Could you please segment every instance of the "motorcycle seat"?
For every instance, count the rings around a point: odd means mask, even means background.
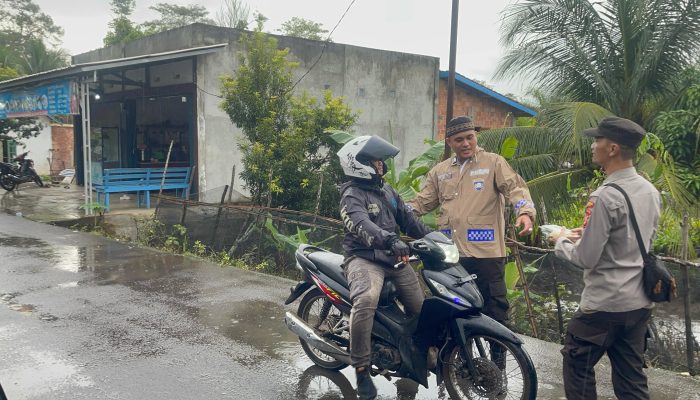
[[[344,274],[342,266],[344,259],[343,255],[325,251],[317,251],[308,254],[307,256],[310,261],[312,261],[317,268],[336,282],[340,283],[343,287],[348,288],[347,280]]]

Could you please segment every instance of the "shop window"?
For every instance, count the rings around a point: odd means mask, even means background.
[[[11,162],[15,158],[17,154],[16,145],[17,145],[15,141],[11,139],[2,141],[2,162]]]
[[[139,103],[136,113],[136,131],[137,165],[144,167],[161,166],[165,163],[171,142],[173,146],[171,151],[169,165],[176,166],[190,166],[191,152],[191,141],[190,106],[186,96],[169,96],[167,97],[157,97],[145,99]]]

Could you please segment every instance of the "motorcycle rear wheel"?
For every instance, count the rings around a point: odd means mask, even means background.
[[[5,174],[1,174],[0,177],[0,187],[1,187],[7,191],[12,191],[16,187],[16,183],[7,175]]]
[[[296,399],[308,399],[339,400],[343,399],[348,400],[357,400],[357,396],[352,385],[344,375],[340,372],[323,368],[317,365],[313,365],[303,372],[299,380],[296,392]]]
[[[349,335],[348,316],[344,316],[341,310],[334,306],[319,289],[316,288],[306,293],[300,302],[297,314],[301,319],[314,329],[319,336],[328,338],[329,334],[337,335],[342,337],[346,343],[340,343],[336,341],[337,345],[345,350],[349,350]],[[300,339],[301,346],[309,358],[318,366],[331,370],[340,370],[348,366],[348,364],[341,362],[311,346],[304,340]],[[327,310],[325,317],[321,318],[324,305]]]
[[[472,335],[467,338],[468,347],[464,348],[454,341],[448,344],[442,354],[443,359],[442,374],[444,378],[446,387],[451,399],[457,400],[468,399],[513,399],[528,400],[536,398],[537,388],[537,378],[535,368],[528,354],[523,350],[522,346],[486,335]],[[472,377],[465,363],[466,357],[470,357],[475,366],[477,376]]]

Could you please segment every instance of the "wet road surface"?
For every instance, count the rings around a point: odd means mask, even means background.
[[[222,268],[212,263],[136,247],[95,236],[0,214],[0,379],[9,399],[333,399],[354,398],[354,373],[348,368],[337,374],[314,368],[283,323],[284,310],[293,310],[297,304],[285,309],[283,303],[292,281],[232,268]],[[540,399],[563,399],[560,374],[561,363],[557,345],[526,338],[526,347],[538,369]],[[650,370],[652,399],[700,399],[700,382],[666,371]],[[445,389],[436,388],[433,376],[430,389],[416,387],[409,381],[387,381],[383,378],[375,378],[382,399],[446,399]],[[607,365],[601,365],[599,372],[599,398],[613,398]]]

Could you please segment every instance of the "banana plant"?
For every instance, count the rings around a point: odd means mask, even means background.
[[[337,233],[317,242],[311,242],[309,239],[309,234],[314,231],[314,228],[301,229],[296,227],[298,233],[290,235],[285,235],[279,232],[279,231],[274,225],[271,216],[267,216],[265,223],[265,227],[270,234],[270,236],[276,247],[280,250],[285,250],[293,252],[302,244],[312,244],[316,246],[322,247],[327,243],[337,237]]]

